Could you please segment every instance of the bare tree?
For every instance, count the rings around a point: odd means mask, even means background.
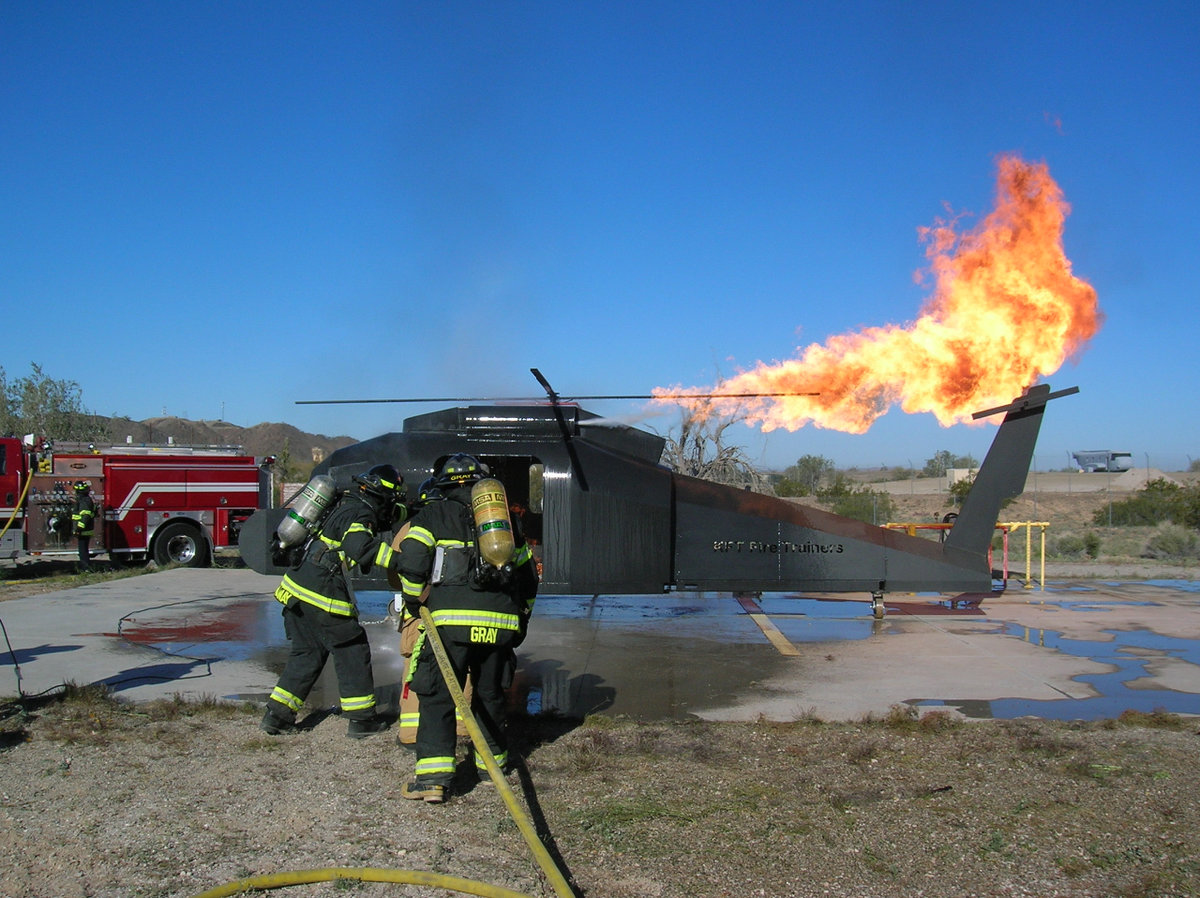
[[[681,474],[771,495],[773,491],[767,476],[755,468],[742,448],[725,443],[725,434],[729,427],[744,420],[744,416],[719,417],[714,413],[712,400],[691,400],[683,409],[682,418],[678,432],[672,431],[667,434],[661,462]]]

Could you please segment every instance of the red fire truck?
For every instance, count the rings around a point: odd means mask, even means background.
[[[211,562],[215,550],[237,545],[241,525],[256,510],[271,505],[271,458],[257,459],[231,447],[127,446],[105,448],[77,445],[55,447],[43,441],[0,437],[0,560],[9,561],[27,555],[75,557],[78,550],[71,523],[74,500],[73,483],[88,481],[97,508],[91,550],[121,562],[152,559],[161,565],[205,566]]]

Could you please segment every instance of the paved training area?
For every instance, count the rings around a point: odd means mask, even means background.
[[[827,720],[856,720],[906,702],[920,709],[946,709],[970,717],[1106,718],[1128,709],[1200,714],[1200,584],[1196,581],[1064,581],[1031,591],[1017,585],[976,605],[953,603],[944,595],[889,595],[885,619],[872,618],[869,597],[777,594],[740,598],[727,593],[539,598],[512,692],[514,707],[579,716],[598,712],[645,720],[692,716],[717,720],[790,720],[811,715]],[[65,684],[105,683],[117,695],[137,702],[167,696],[264,701],[282,668],[288,651],[273,593],[277,580],[242,568],[204,570],[176,569],[0,603],[5,642],[0,648],[0,695],[37,695]],[[370,592],[359,595],[360,614],[370,636],[381,709],[394,711],[404,669],[396,634],[383,613],[391,593]],[[337,705],[331,664],[309,699],[313,707]]]

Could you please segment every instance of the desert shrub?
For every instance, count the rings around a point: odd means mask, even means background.
[[[895,504],[889,493],[873,490],[868,486],[831,493],[821,492],[821,499],[830,503],[831,509],[834,513],[876,525],[895,519],[897,513]]]
[[[1101,537],[1093,531],[1087,531],[1082,533],[1072,532],[1065,532],[1055,533],[1052,527],[1047,533],[1046,546],[1047,556],[1064,559],[1077,558],[1087,558],[1094,559],[1099,556],[1101,547]]]
[[[823,456],[805,455],[784,471],[779,480],[774,484],[776,495],[794,497],[813,495],[817,493],[823,483],[835,477],[836,470],[833,461]]]
[[[1152,526],[1169,522],[1192,528],[1200,527],[1200,485],[1194,484],[1184,488],[1161,477],[1147,483],[1145,487],[1126,499],[1110,503],[1108,507],[1097,509],[1093,517],[1093,524],[1104,526],[1110,524],[1118,526]]]
[[[1193,529],[1200,529],[1200,483],[1193,483],[1181,490],[1178,505],[1178,515],[1174,522]]]
[[[1046,552],[1049,557],[1060,558],[1083,558],[1088,553],[1084,535],[1072,533],[1055,534],[1051,532],[1046,538]]]
[[[1197,535],[1182,525],[1170,523],[1163,523],[1157,528],[1147,541],[1142,557],[1158,559],[1193,559],[1199,556]]]

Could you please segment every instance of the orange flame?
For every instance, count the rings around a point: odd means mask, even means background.
[[[816,393],[808,395],[715,399],[703,409],[710,414],[741,415],[767,432],[780,427],[793,432],[806,424],[860,434],[897,402],[906,413],[932,412],[943,426],[970,419],[971,412],[1003,404],[1080,352],[1103,322],[1094,288],[1073,275],[1062,246],[1063,223],[1070,209],[1045,164],[1028,164],[1011,155],[999,158],[995,208],[975,230],[958,235],[950,221],[919,229],[937,286],[915,322],[905,327],[887,325],[835,336],[804,348],[798,358],[771,364],[761,363],[711,389],[712,394]],[[659,388],[654,395],[678,394],[679,390]]]

